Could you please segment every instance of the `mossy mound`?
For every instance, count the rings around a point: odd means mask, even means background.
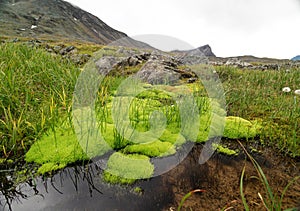
[[[89,158],[101,155],[112,149],[106,142],[99,141],[99,139],[95,140],[89,139],[89,141],[85,143],[78,142],[78,137],[69,123],[62,123],[60,127],[55,127],[42,136],[40,140],[36,141],[31,147],[24,157],[27,162],[34,162],[38,164],[43,165],[38,169],[38,173],[42,174],[56,170],[61,169],[68,165],[76,162],[91,159]],[[88,133],[84,131],[80,131],[85,135]],[[81,137],[86,139],[86,136]]]
[[[134,183],[138,179],[146,179],[150,178],[153,174],[154,170],[154,166],[150,163],[150,158],[144,155],[132,154],[126,155],[119,152],[115,152],[115,153],[111,155],[107,163],[107,168],[104,173],[103,177],[105,181],[114,184],[130,184]]]
[[[242,138],[252,138],[258,135],[259,133],[260,126],[258,123],[254,122],[253,123],[249,121],[239,117],[232,116],[228,116],[227,118],[226,116],[226,123],[223,136],[227,138],[235,139]]]
[[[151,143],[144,144],[130,145],[124,148],[123,152],[126,153],[136,153],[145,155],[151,157],[160,157],[175,154],[176,152],[174,145],[168,142],[162,142],[158,140]]]
[[[166,129],[159,139],[160,141],[164,142],[168,142],[172,144],[172,145],[179,146],[185,143],[186,141],[185,137],[184,136],[179,133],[181,132],[177,132],[175,128],[174,127],[174,131],[169,130],[171,129]]]
[[[34,162],[43,165],[38,169],[38,173],[44,174],[45,173],[64,168],[68,164],[73,163],[80,160],[84,160],[88,159],[82,148],[79,144],[76,136],[71,129],[61,128],[57,128],[53,131],[49,131],[49,133],[44,135],[41,139],[34,143],[26,154],[24,159],[28,162]]]

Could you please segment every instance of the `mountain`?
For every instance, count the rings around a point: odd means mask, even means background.
[[[0,0],[0,36],[17,37],[28,37],[38,39],[60,40],[81,41],[91,42],[106,45],[119,39],[118,45],[142,48],[154,49],[147,44],[132,39],[125,34],[110,27],[97,17],[69,3],[62,0]]]
[[[216,56],[212,51],[211,47],[209,45],[205,45],[200,47],[199,47],[195,49],[187,50],[183,51],[179,50],[172,51],[172,52],[177,53],[182,53],[187,54],[193,56],[201,56],[212,57],[216,57]]]
[[[290,60],[295,61],[300,61],[300,55],[298,55],[294,57]]]

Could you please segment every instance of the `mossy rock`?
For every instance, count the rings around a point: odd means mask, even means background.
[[[231,116],[227,116],[229,117],[226,117],[226,123],[223,136],[227,138],[235,139],[242,138],[252,138],[258,135],[259,133],[260,126],[258,123],[254,122],[253,123],[240,117]]]
[[[119,152],[115,152],[115,153],[111,155],[107,163],[107,167],[104,172],[103,179],[107,182],[114,184],[130,184],[134,183],[138,179],[146,179],[150,178],[153,174],[154,170],[154,165],[150,162],[150,158],[144,155],[134,154],[125,155]]]
[[[176,153],[176,149],[175,149],[174,145],[168,142],[163,142],[158,140],[150,143],[130,145],[124,148],[123,152],[126,153],[136,153],[145,155],[151,157],[159,157],[171,155]]]

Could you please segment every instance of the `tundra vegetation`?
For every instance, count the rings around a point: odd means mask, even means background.
[[[103,174],[103,180],[112,183],[131,184],[137,179],[146,179],[151,177],[155,168],[151,162],[151,158],[169,156],[175,154],[180,147],[187,142],[203,143],[213,137],[222,135],[222,139],[229,142],[235,139],[243,141],[256,141],[290,157],[300,157],[300,138],[300,97],[296,91],[284,92],[283,88],[288,86],[292,90],[299,90],[300,78],[300,71],[296,69],[286,70],[268,70],[264,71],[241,69],[229,66],[223,66],[215,67],[225,91],[226,103],[226,110],[213,108],[218,106],[218,99],[209,99],[201,82],[173,85],[160,85],[140,84],[142,91],[133,97],[117,89],[129,74],[137,72],[139,67],[126,67],[125,75],[110,75],[106,76],[98,89],[97,96],[94,108],[87,107],[72,111],[73,93],[77,79],[83,68],[58,55],[48,53],[44,49],[16,43],[1,43],[0,51],[0,167],[7,168],[35,163],[38,169],[36,174],[47,174],[73,164],[88,162],[94,157],[100,156],[111,153],[107,163],[107,167]],[[73,114],[83,112],[83,115],[89,114],[92,109],[95,113],[97,122],[95,127],[105,141],[98,141],[92,140],[86,149],[78,140],[78,135],[73,125]],[[189,137],[189,128],[182,129],[182,115],[185,115],[178,104],[185,93],[189,93],[194,98],[199,116],[199,127],[195,138]],[[143,134],[153,127],[159,130],[160,125],[166,128],[156,137],[141,137],[137,140],[132,141],[128,132],[130,128]],[[222,144],[213,145],[217,152],[231,156],[239,153],[238,149],[231,149]],[[116,117],[128,113],[128,123],[122,123],[125,127],[119,127]],[[221,121],[225,122],[224,134],[220,134],[211,132]],[[123,111],[124,107],[120,106],[116,111],[121,114],[112,112],[119,104],[126,101],[130,102],[128,110]],[[104,56],[106,50],[117,56],[116,48],[110,47],[97,53]],[[151,122],[151,118],[161,118],[161,114],[165,115],[158,124]],[[88,125],[81,124],[83,134],[88,132]],[[220,116],[220,121],[211,122],[212,115]],[[80,45],[84,52],[89,52],[89,46]]]

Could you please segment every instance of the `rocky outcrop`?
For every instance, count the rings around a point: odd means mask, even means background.
[[[141,68],[134,76],[144,82],[152,84],[166,84],[173,85],[179,83],[181,79],[186,79],[191,82],[196,80],[196,76],[190,69],[182,67],[182,63],[175,58],[166,54],[156,51],[149,53],[141,53],[126,57],[104,56],[97,60],[95,63],[100,73],[106,75],[112,70],[121,71],[124,67],[129,66],[136,66],[140,64],[144,64]]]
[[[231,66],[236,67],[241,69],[260,70],[286,70],[288,73],[290,69],[293,69],[300,68],[300,62],[298,61],[278,60],[266,58],[259,58],[256,60],[252,58],[251,57],[251,62],[247,62],[242,60],[243,57],[234,57],[230,58],[218,58],[209,62],[210,65],[217,66]]]
[[[188,65],[192,65],[199,64],[208,63],[209,59],[207,58],[211,57],[215,57],[215,55],[212,51],[210,46],[209,45],[205,45],[198,48],[190,50],[184,51],[178,51],[180,50],[172,51],[172,52],[176,54],[177,59],[181,61],[183,64]]]
[[[47,44],[46,44],[45,48],[49,53],[53,53],[61,55],[62,57],[70,59],[73,62],[78,65],[82,65],[84,64],[90,59],[91,55],[87,54],[82,54],[78,53],[78,49],[74,46],[67,46],[61,45],[51,46]],[[33,41],[30,42],[34,45],[38,45],[36,43],[38,40]]]
[[[195,74],[190,71],[188,70],[190,69],[182,69],[178,67],[183,64],[178,60],[168,55],[159,53],[160,52],[153,52],[147,62],[136,75],[136,77],[137,77],[143,81],[152,84],[167,84],[172,85],[177,83],[183,78],[190,78],[195,77]]]
[[[248,68],[253,66],[250,63],[246,62],[244,62],[240,60],[237,58],[231,58],[227,60],[225,64],[227,66],[232,66],[242,68]]]
[[[176,50],[171,52],[176,53],[183,54],[192,56],[209,57],[216,57],[216,56],[212,51],[211,47],[209,45],[206,45],[199,47],[195,49],[187,50]]]

